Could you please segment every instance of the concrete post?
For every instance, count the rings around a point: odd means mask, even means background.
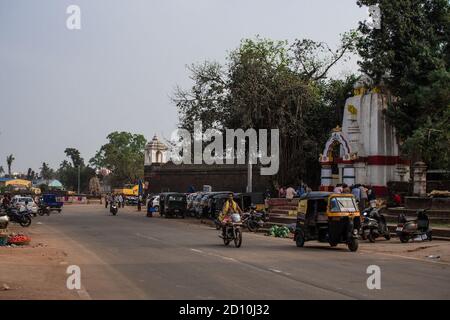
[[[413,192],[415,196],[425,197],[427,193],[426,191],[427,181],[426,177],[427,175],[427,165],[422,162],[418,162],[413,165],[413,179],[414,177],[413,184]]]

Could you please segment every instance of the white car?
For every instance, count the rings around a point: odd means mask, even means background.
[[[26,206],[29,211],[33,214],[37,214],[38,210],[38,206],[37,205],[34,201],[32,197],[22,196],[14,196],[12,200],[12,205],[13,205],[19,208],[21,206]],[[26,204],[27,202],[27,206]]]
[[[151,206],[156,208],[159,209],[159,195],[151,197],[150,197],[147,203],[147,207],[150,202]]]

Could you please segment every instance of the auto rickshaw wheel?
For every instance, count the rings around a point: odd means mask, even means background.
[[[399,238],[402,243],[408,243],[409,241],[409,237],[404,235],[400,235]]]
[[[359,244],[358,239],[356,238],[352,238],[348,243],[348,247],[351,252],[356,252],[358,250]]]
[[[305,241],[304,237],[302,232],[297,232],[295,239],[297,247],[304,247]]]
[[[329,242],[330,246],[333,247],[337,247],[338,245],[338,243],[333,242]]]

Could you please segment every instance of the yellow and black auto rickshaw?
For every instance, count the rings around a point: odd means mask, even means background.
[[[310,192],[301,198],[298,206],[296,227],[294,239],[298,247],[303,247],[306,241],[317,240],[320,242],[328,242],[333,248],[341,243],[345,243],[352,252],[357,251],[358,247],[358,231],[360,227],[360,213],[354,196],[350,194],[335,194],[327,192]]]

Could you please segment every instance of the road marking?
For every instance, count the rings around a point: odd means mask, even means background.
[[[163,242],[163,240],[153,237],[140,234],[141,233],[138,233],[134,234],[138,237],[144,238],[150,240],[161,242]]]
[[[275,269],[269,268],[270,271],[277,273],[282,273],[282,271]]]
[[[196,249],[191,249],[193,248],[189,249],[194,252],[201,253],[203,253],[203,251]]]

